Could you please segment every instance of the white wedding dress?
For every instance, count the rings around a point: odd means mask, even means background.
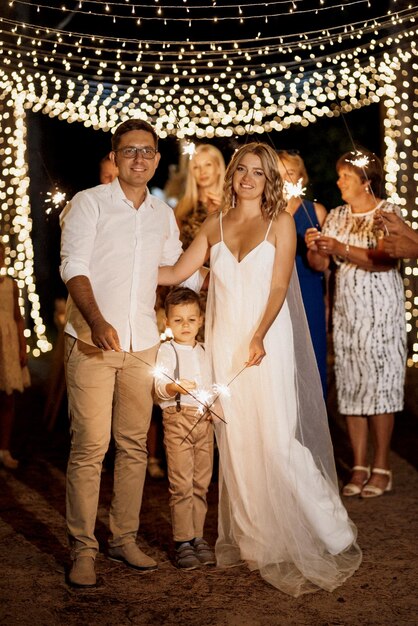
[[[282,591],[295,596],[322,588],[331,591],[354,573],[361,563],[361,552],[356,543],[356,528],[349,518],[339,496],[333,454],[319,377],[299,290],[295,270],[285,303],[265,338],[266,355],[260,366],[247,367],[237,376],[248,357],[249,342],[264,312],[269,292],[276,248],[267,240],[268,229],[264,240],[238,262],[223,240],[222,221],[220,217],[221,241],[212,247],[210,259],[211,275],[207,307],[206,344],[213,363],[214,379],[218,384],[229,385],[229,396],[222,394],[222,404],[226,423],[217,422],[216,433],[220,456],[218,537],[216,551],[218,566],[230,566],[243,558],[251,569],[258,569],[263,578]]]

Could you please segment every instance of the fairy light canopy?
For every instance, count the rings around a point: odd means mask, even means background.
[[[384,126],[386,190],[391,199],[401,205],[413,228],[418,228],[417,148],[415,136],[418,126],[416,92],[418,5],[406,0],[211,0],[63,0],[59,3],[23,0],[10,0],[0,3],[0,103],[18,112],[19,124],[28,109],[96,129],[111,130],[121,121],[138,116],[153,123],[161,139],[173,134],[192,150],[192,140],[230,137],[284,130],[294,124],[306,126],[325,116],[331,117],[380,101],[385,112]],[[413,355],[410,364],[418,365],[418,307],[412,288],[417,275],[416,264],[406,265],[407,315]],[[22,187],[28,187],[27,173],[20,179],[11,173],[3,185],[0,217],[8,213]],[[13,151],[22,155],[22,145],[8,145],[8,137],[2,129],[2,155],[7,160],[13,159]],[[8,109],[1,119],[14,142],[24,141],[7,121],[13,117]]]
[[[6,75],[29,92],[31,107],[70,121],[82,121],[97,128],[110,130],[122,119],[135,115],[153,120],[161,137],[171,134],[179,136],[218,137],[282,129],[294,123],[306,125],[323,115],[334,115],[339,105],[345,110],[379,100],[391,70],[380,62],[396,41],[401,48],[409,47],[414,39],[418,9],[411,4],[378,0],[277,0],[265,2],[225,0],[173,0],[133,1],[69,0],[52,7],[44,1],[11,0],[1,11],[2,66]]]

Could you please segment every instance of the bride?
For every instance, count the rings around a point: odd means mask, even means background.
[[[210,278],[206,322],[206,350],[212,362],[214,381],[229,388],[221,399],[225,420],[215,425],[220,458],[218,539],[215,547],[218,566],[231,566],[243,560],[272,585],[295,597],[321,588],[331,591],[344,582],[361,564],[361,552],[356,543],[356,530],[340,500],[331,443],[319,377],[294,267],[296,236],[293,218],[286,212],[276,154],[267,144],[251,143],[240,148],[232,158],[225,176],[223,205],[220,213],[209,215],[190,247],[173,267],[160,267],[159,284],[169,285],[181,282],[203,264],[210,253]]]

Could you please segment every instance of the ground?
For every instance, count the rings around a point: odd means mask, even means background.
[[[250,572],[244,567],[227,570],[209,568],[180,573],[171,563],[170,522],[166,482],[147,479],[143,502],[139,540],[140,546],[159,561],[159,570],[144,575],[107,559],[108,511],[112,487],[111,468],[103,474],[97,529],[101,550],[97,560],[99,586],[91,590],[74,590],[66,585],[65,576],[69,561],[65,531],[64,508],[65,467],[68,450],[68,438],[65,411],[61,412],[49,432],[41,415],[48,387],[44,366],[38,361],[32,368],[34,384],[24,397],[19,399],[14,448],[22,462],[16,473],[0,469],[0,624],[42,626],[123,626],[127,625],[254,626],[413,626],[418,624],[418,599],[416,588],[418,573],[418,475],[415,457],[418,438],[416,394],[418,371],[408,371],[407,410],[398,417],[393,443],[392,463],[394,474],[394,491],[382,497],[367,501],[356,498],[344,499],[349,513],[358,528],[358,540],[363,552],[363,563],[356,574],[332,594],[322,591],[295,599],[285,595],[262,580],[257,572]],[[335,414],[331,392],[331,427],[339,476],[345,479],[350,461],[342,420]],[[215,479],[210,488],[207,538],[212,543],[216,540],[217,486]]]

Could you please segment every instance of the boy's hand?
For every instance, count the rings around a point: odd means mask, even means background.
[[[176,382],[172,382],[166,385],[166,390],[172,397],[178,393],[182,394],[187,395],[187,393],[196,389],[196,382],[185,379],[181,379]]]

